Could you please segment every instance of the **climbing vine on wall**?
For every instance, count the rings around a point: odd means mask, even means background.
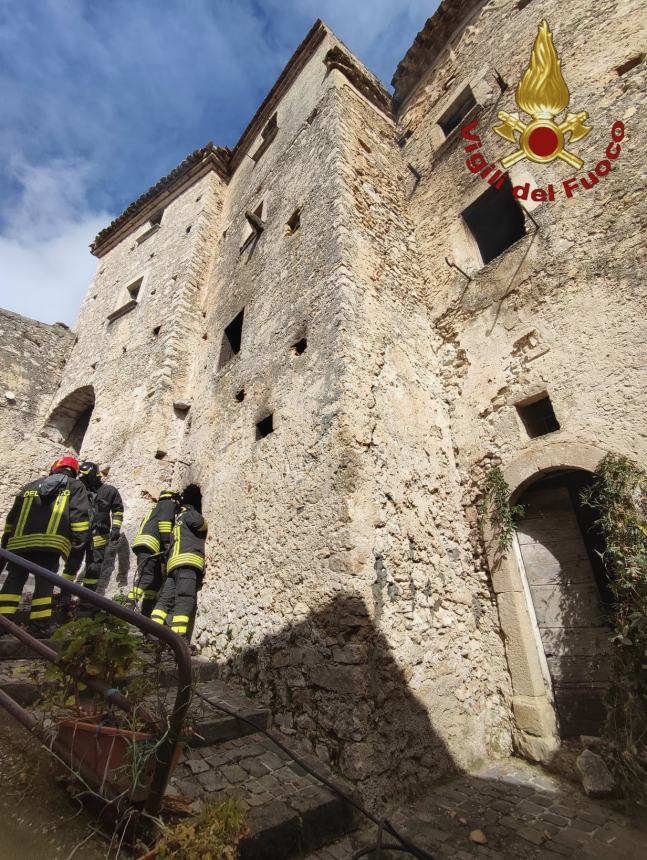
[[[604,537],[605,548],[601,555],[608,573],[612,604],[610,610],[612,628],[611,687],[608,699],[607,734],[614,748],[618,778],[633,795],[637,790],[644,795],[647,782],[647,474],[634,461],[608,453],[599,464],[593,484],[582,492],[582,502],[596,512],[596,525]]]
[[[483,493],[480,508],[481,521],[489,524],[495,534],[498,549],[503,554],[510,546],[517,527],[516,523],[519,517],[523,515],[523,507],[518,505],[511,506],[509,502],[510,489],[499,466],[495,466],[489,470],[485,478],[483,486]]]

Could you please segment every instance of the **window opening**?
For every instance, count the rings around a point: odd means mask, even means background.
[[[262,131],[261,136],[262,139],[260,145],[251,157],[257,163],[273,141],[278,131],[277,114],[274,113]]]
[[[243,402],[246,396],[246,392],[244,388],[242,388],[235,394],[235,398],[239,403]]]
[[[639,54],[631,58],[624,63],[616,67],[615,70],[618,76],[622,76],[632,69],[639,65],[643,61],[645,54],[640,52]]]
[[[488,264],[526,234],[523,211],[513,196],[511,181],[507,176],[504,183],[500,188],[490,187],[463,211],[462,216],[478,246],[484,264]]]
[[[560,430],[560,425],[557,419],[549,396],[545,393],[538,398],[529,402],[517,404],[516,408],[523,423],[527,433],[530,438],[534,438],[545,435]]]
[[[294,344],[293,344],[291,348],[294,354],[298,356],[303,354],[307,347],[307,338],[302,338]]]
[[[290,217],[287,222],[288,234],[291,235],[295,233],[299,229],[300,225],[301,208],[297,208]]]
[[[241,347],[244,312],[244,307],[229,324],[224,330],[219,363],[219,369],[223,366],[239,353]]]
[[[257,441],[269,435],[274,431],[273,422],[273,413],[271,413],[256,423],[256,439]]]
[[[469,112],[476,104],[476,101],[469,85],[460,94],[440,118],[438,124],[444,133],[446,137],[459,125]]]

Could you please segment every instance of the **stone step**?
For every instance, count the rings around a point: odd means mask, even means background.
[[[37,659],[35,652],[27,645],[16,639],[12,636],[8,635],[0,638],[0,662],[11,660],[32,658]],[[39,640],[44,644],[54,650],[57,650],[61,647],[59,642],[50,639],[48,640]]]
[[[196,684],[196,690],[211,702],[221,703],[241,716],[252,722],[252,726],[242,720],[210,707],[194,695],[192,710],[198,715],[193,722],[193,734],[188,736],[187,740],[191,747],[205,747],[218,743],[244,737],[260,729],[268,729],[270,722],[270,709],[258,706],[233,690],[221,681],[212,680]]]
[[[236,796],[247,810],[249,833],[240,847],[240,860],[287,860],[317,849],[354,829],[357,823],[352,806],[308,774],[287,754],[277,748],[265,734],[257,733],[215,745],[190,750],[186,760],[179,765],[166,793],[177,794],[202,802],[213,800],[217,802]],[[330,774],[326,766],[299,750],[299,757],[348,794],[350,789]],[[291,738],[290,743],[294,748],[297,744]]]

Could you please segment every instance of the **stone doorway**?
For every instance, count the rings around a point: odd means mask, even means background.
[[[561,737],[600,733],[605,714],[604,699],[608,684],[608,669],[609,629],[607,619],[608,591],[605,571],[598,554],[602,549],[601,540],[593,527],[591,512],[580,503],[580,494],[591,478],[591,474],[578,469],[549,474],[532,484],[517,500],[525,509],[517,534],[519,561],[527,582],[543,654],[543,666],[551,687]]]

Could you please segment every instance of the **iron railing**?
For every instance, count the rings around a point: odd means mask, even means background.
[[[165,626],[158,624],[126,607],[73,582],[69,581],[31,561],[0,548],[0,558],[20,566],[35,576],[101,610],[110,614],[136,627],[145,634],[156,638],[170,647],[177,663],[177,691],[173,709],[156,750],[156,761],[153,775],[144,805],[144,812],[152,818],[158,815],[170,774],[173,758],[180,740],[192,693],[192,669],[190,649],[185,640]],[[0,689],[0,705],[58,755],[71,763],[88,785],[99,790],[101,782],[70,750],[50,735],[29,712],[4,691]],[[25,644],[43,658],[56,663],[57,653],[0,613],[0,627]],[[126,711],[133,710],[129,702],[120,692],[92,679],[84,679],[89,688],[103,695],[109,702]],[[101,792],[109,802],[116,800],[118,795],[103,785]]]

